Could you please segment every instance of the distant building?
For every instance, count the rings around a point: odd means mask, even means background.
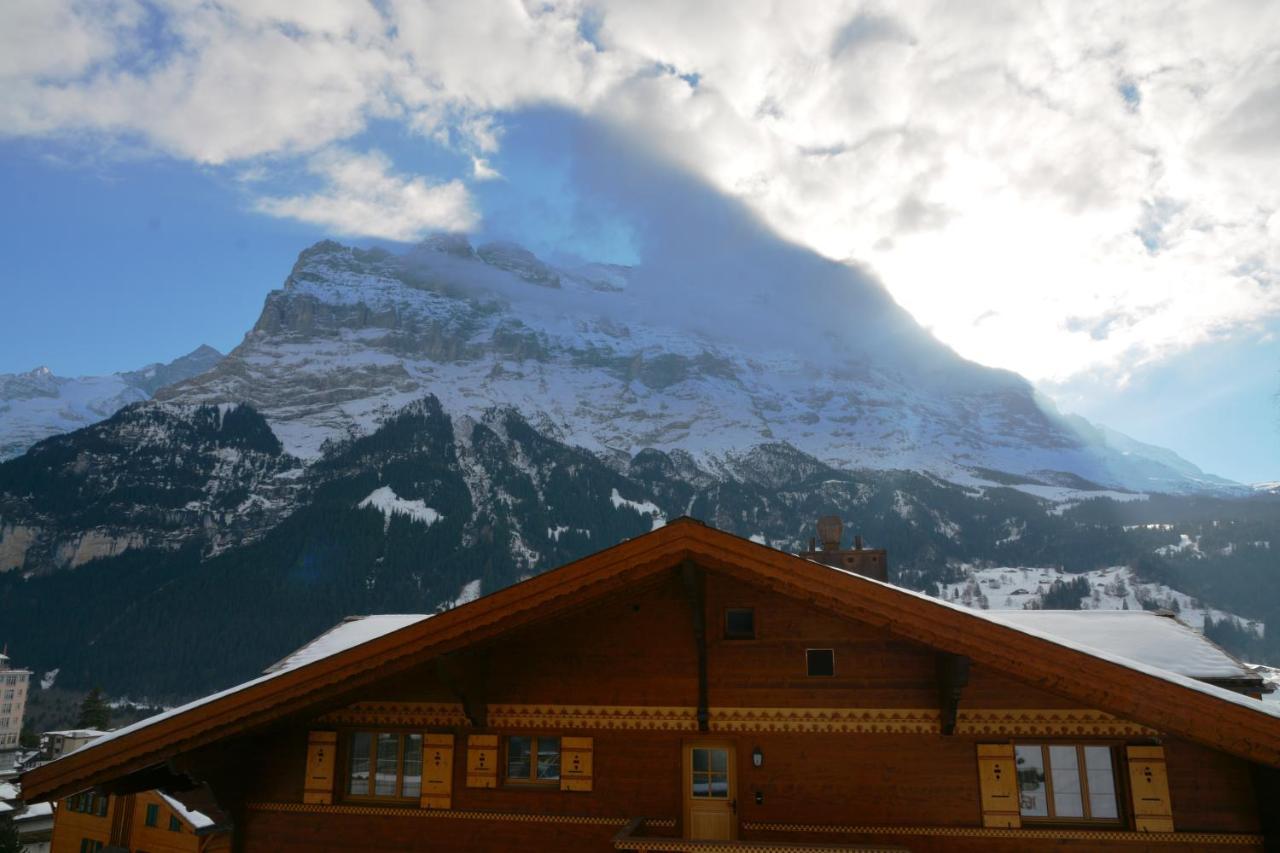
[[[47,760],[54,760],[79,748],[85,744],[103,735],[105,732],[94,729],[75,729],[71,730],[53,731],[43,733],[41,737],[41,746]]]
[[[74,795],[62,801],[56,810],[52,830],[51,853],[78,853],[95,850],[134,850],[152,853],[211,853],[230,850],[230,835],[205,814],[188,808],[174,799],[158,791],[145,791],[140,793],[117,796],[87,792]]]
[[[26,806],[22,802],[20,785],[9,781],[0,781],[0,817],[7,817],[12,820],[18,834],[24,853],[49,853],[53,822],[53,809],[50,803],[42,803]]]
[[[16,759],[20,741],[29,681],[31,674],[30,670],[13,668],[7,654],[0,653],[0,772],[11,769]]]

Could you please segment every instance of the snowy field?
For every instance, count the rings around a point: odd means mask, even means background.
[[[1216,622],[1227,620],[1235,622],[1237,626],[1262,636],[1264,627],[1261,622],[1244,618],[1229,612],[1205,606],[1194,597],[1162,584],[1145,582],[1136,578],[1130,568],[1121,566],[1074,574],[1054,568],[1016,567],[977,567],[962,564],[965,579],[941,587],[941,597],[949,601],[980,609],[999,610],[1035,609],[1042,606],[1043,597],[1056,581],[1069,582],[1077,578],[1085,578],[1091,593],[1081,598],[1081,610],[1122,610],[1163,609],[1173,611],[1181,621],[1196,630],[1203,631],[1206,615]]]

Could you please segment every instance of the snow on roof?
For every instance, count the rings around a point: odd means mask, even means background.
[[[4,802],[0,802],[0,814],[6,814],[13,811],[13,806],[9,805],[10,804]]]
[[[350,617],[301,647],[282,660],[267,668],[266,673],[276,673],[291,670],[332,655],[429,618],[425,615],[413,614],[387,614],[357,617]]]
[[[49,731],[42,733],[46,736],[61,736],[69,738],[94,738],[99,737],[107,732],[94,729],[74,729],[72,730],[61,730]]]
[[[985,611],[984,616],[1017,627],[1030,627],[1080,646],[1116,654],[1144,664],[1193,678],[1249,678],[1251,674],[1237,661],[1208,639],[1173,618],[1145,611],[1088,611],[1011,610],[1007,611]]]
[[[53,806],[51,802],[41,802],[28,805],[20,814],[14,816],[14,821],[19,822],[44,817],[51,816],[53,812]]]
[[[20,786],[10,782],[0,781],[0,800],[14,800],[19,798],[20,794]]]
[[[156,791],[159,795],[179,817],[183,818],[197,830],[215,826],[215,821],[203,813],[189,808],[177,800],[160,791]]]
[[[273,665],[261,676],[107,733],[66,755],[72,755],[97,746],[266,682],[307,665],[379,638],[400,629],[427,619],[431,615],[409,614],[395,614],[358,617],[351,617],[305,645],[281,661]],[[66,759],[65,755],[51,763]]]
[[[1280,719],[1280,703],[1266,703],[1235,691],[1207,683],[1176,672],[1126,657],[1113,651],[1096,648],[1049,632],[1031,624],[1017,624],[1000,618],[1016,611],[988,611],[976,610],[933,597],[920,592],[873,579],[845,569],[811,561],[815,564],[841,574],[858,577],[864,582],[885,586],[901,594],[916,598],[937,607],[947,608],[974,618],[987,620],[1038,638],[1177,685],[1184,688],[1254,711],[1272,718]]]

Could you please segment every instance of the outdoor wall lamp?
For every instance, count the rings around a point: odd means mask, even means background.
[[[763,765],[764,756],[760,747],[756,746],[751,755],[753,766],[758,768]]]

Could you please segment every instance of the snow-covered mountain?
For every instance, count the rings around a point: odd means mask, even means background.
[[[202,345],[193,351],[166,364],[154,363],[138,370],[99,376],[59,377],[43,366],[21,374],[0,374],[0,459],[17,456],[41,439],[80,428],[107,418],[125,405],[149,399],[161,387],[203,373],[216,365],[223,355],[211,347]]]
[[[929,471],[957,483],[1018,483],[1032,488],[1182,492],[1231,486],[1171,453],[1057,414],[1019,376],[967,362],[923,331],[874,281],[852,268],[769,238],[730,250],[707,246],[694,263],[558,268],[511,243],[472,246],[463,236],[440,236],[399,255],[323,242],[303,252],[281,290],[271,292],[254,330],[214,369],[159,392],[158,399],[191,404],[247,402],[264,415],[291,455],[316,460],[327,442],[365,434],[402,406],[431,392],[452,415],[478,417],[493,406],[512,406],[547,434],[621,462],[644,448],[689,452],[698,465],[717,473],[756,445],[782,442],[838,468]]]

